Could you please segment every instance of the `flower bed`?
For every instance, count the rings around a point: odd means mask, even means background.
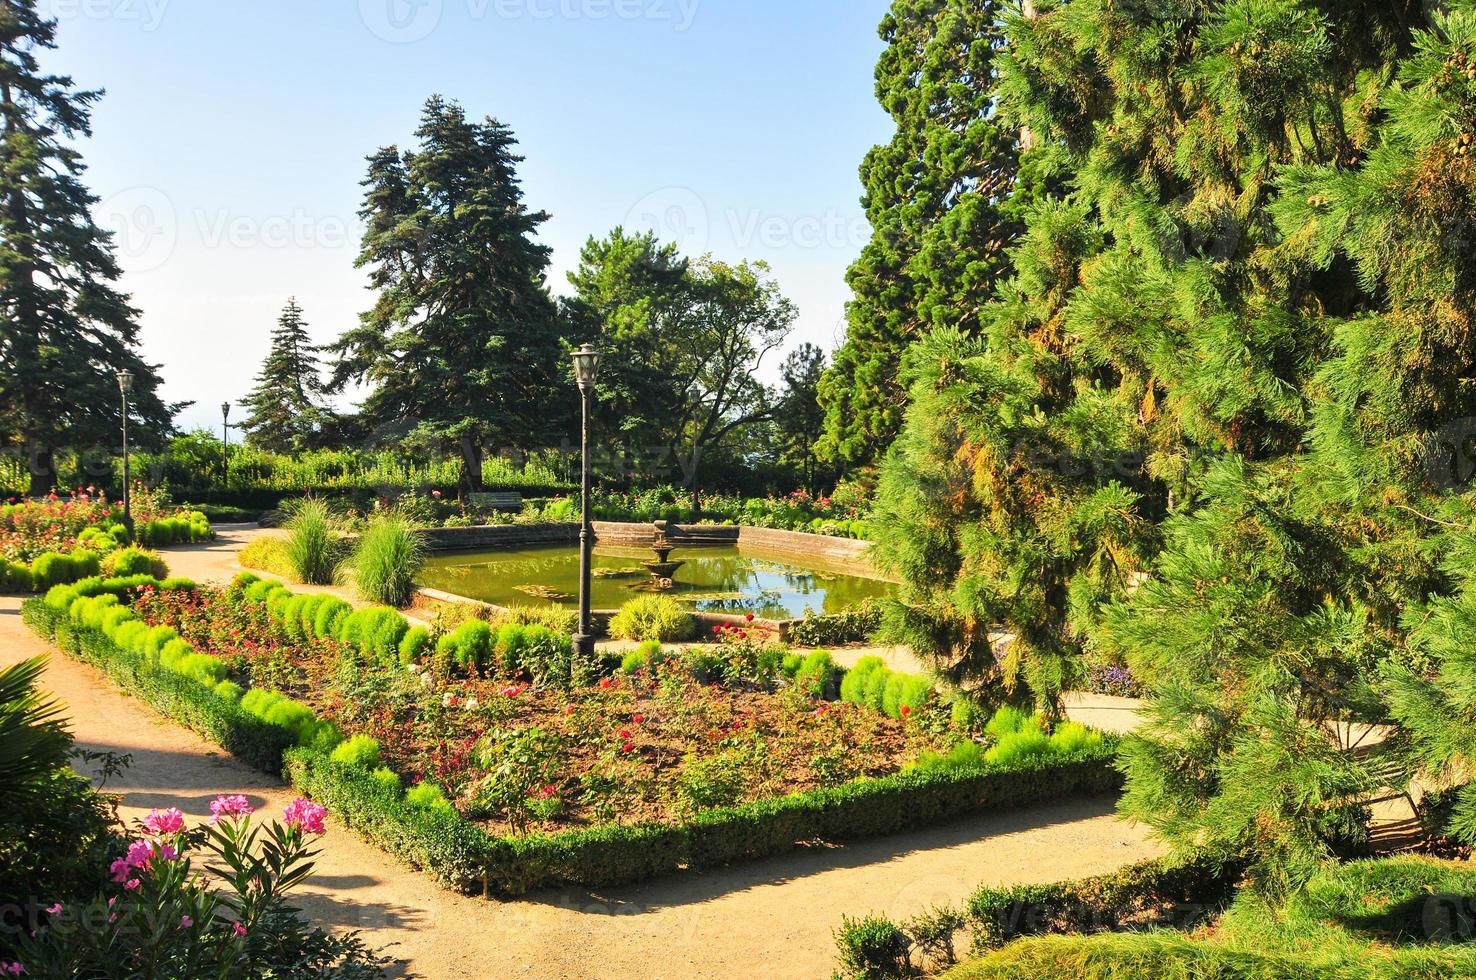
[[[951,712],[909,688],[916,711],[894,698],[833,703],[834,671],[743,639],[715,655],[667,656],[653,648],[631,674],[595,679],[592,666],[569,662],[567,640],[539,626],[468,624],[437,638],[389,610],[350,611],[339,599],[299,596],[248,576],[231,590],[64,588],[26,606],[27,622],[163,709],[269,771],[285,760],[292,781],[379,843],[456,888],[513,891],[562,882],[601,885],[766,856],[811,840],[841,840],[921,826],[966,813],[1116,787],[1110,745],[1099,736],[1003,763],[975,756],[962,766],[945,765],[943,749],[959,740]],[[910,762],[924,754],[936,762],[914,770]]]
[[[208,540],[212,534],[208,520],[203,514],[168,508],[161,498],[141,488],[132,508],[136,523],[132,540],[123,524],[121,509],[90,488],[63,497],[54,493],[44,500],[9,503],[0,507],[0,592],[46,591],[49,587],[103,574],[129,575],[141,571],[163,572],[157,557],[133,548],[132,544],[156,546]]]

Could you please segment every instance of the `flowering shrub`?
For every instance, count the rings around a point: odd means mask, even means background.
[[[16,501],[0,506],[0,561],[29,565],[49,554],[66,554],[81,550],[101,557],[129,544],[128,533],[122,525],[122,509],[90,486],[64,495],[53,493],[41,501]],[[131,502],[138,542],[155,546],[208,539],[210,532],[209,522],[203,514],[169,508],[166,499],[139,486]]]
[[[308,877],[314,855],[309,839],[324,833],[324,808],[299,798],[286,808],[285,822],[253,823],[250,804],[240,796],[215,799],[210,824],[190,829],[179,809],[156,810],[137,824],[137,836],[113,864],[111,885],[91,901],[74,905],[51,903],[39,927],[15,943],[16,974],[40,977],[103,976],[177,977],[230,976],[308,976],[342,978],[382,977],[389,961],[367,949],[355,933],[337,937],[307,926],[286,903],[286,895]]]

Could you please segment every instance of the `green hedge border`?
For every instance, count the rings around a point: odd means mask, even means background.
[[[1072,796],[1119,791],[1123,777],[1114,767],[1115,740],[1065,759],[956,771],[916,771],[701,812],[688,824],[615,825],[517,838],[492,836],[448,808],[414,806],[363,768],[337,762],[312,747],[295,746],[295,733],[261,720],[194,679],[157,668],[141,656],[118,647],[99,630],[79,625],[38,598],[23,604],[26,624],[69,654],[95,666],[165,714],[209,738],[258,770],[279,774],[366,837],[448,887],[465,892],[521,894],[535,888],[570,884],[595,887],[632,883],[685,869],[707,869],[783,854],[812,841],[834,843],[918,829],[973,814],[1016,808]]]

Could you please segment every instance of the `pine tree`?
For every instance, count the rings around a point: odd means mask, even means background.
[[[249,414],[243,425],[249,445],[271,452],[299,453],[309,449],[326,420],[327,412],[322,403],[325,386],[320,374],[320,363],[308,333],[303,314],[294,297],[288,301],[271,336],[271,348],[257,377],[257,385],[243,403]]]
[[[154,366],[140,359],[137,312],[114,286],[121,276],[110,234],[97,227],[90,212],[97,200],[81,182],[85,168],[73,142],[90,137],[90,111],[102,93],[76,90],[70,78],[42,73],[36,53],[55,48],[56,22],[41,17],[33,0],[4,0],[0,5],[0,199],[0,349],[0,441],[30,455],[32,494],[46,493],[56,483],[56,453],[66,447],[86,451],[118,440],[121,404],[116,375],[122,369],[135,376],[131,404],[135,436],[145,444],[168,435],[177,405],[165,405],[156,394],[161,383]]]
[[[1039,3],[1037,18],[1009,17],[1007,50],[998,58],[1000,115],[1033,135],[1021,167],[1063,181],[1066,192],[1031,205],[1011,280],[985,313],[982,337],[940,330],[907,357],[915,405],[883,476],[880,551],[907,580],[897,627],[956,678],[1023,676],[1041,701],[1084,655],[1126,661],[1153,690],[1144,731],[1127,741],[1125,813],[1144,821],[1178,850],[1250,856],[1256,882],[1271,892],[1293,887],[1319,862],[1367,833],[1359,803],[1382,779],[1399,740],[1351,751],[1358,734],[1385,718],[1383,672],[1425,679],[1407,624],[1452,585],[1436,533],[1472,524],[1451,495],[1452,466],[1469,479],[1472,355],[1471,235],[1472,1],[1446,4],[1424,31],[1421,4],[1295,0],[1144,0],[1138,3]],[[1000,652],[988,643],[992,623],[1005,631]]]
[[[821,483],[833,483],[834,477],[816,456],[815,447],[823,433],[825,418],[818,400],[819,384],[826,368],[826,354],[814,344],[805,343],[792,350],[781,367],[782,388],[779,394],[774,421],[774,431],[778,462],[793,469],[798,475],[804,487],[814,494],[829,488]]]
[[[481,489],[483,453],[489,445],[526,450],[548,445],[566,434],[574,399],[563,355],[564,329],[545,282],[550,250],[533,239],[549,215],[528,210],[522,199],[512,132],[498,121],[470,122],[460,106],[434,96],[425,107],[414,150],[381,149],[370,158],[362,216],[367,227],[359,263],[380,295],[374,307],[330,348],[337,356],[329,390],[340,391],[351,382],[367,383],[372,389],[361,409],[366,424],[383,432],[405,432],[409,439],[461,455],[463,493]]]
[[[950,326],[972,333],[979,329],[979,313],[1007,264],[1005,251],[1015,232],[1014,220],[1000,210],[1014,175],[1014,134],[994,119],[991,85],[1000,31],[1001,3],[991,0],[895,0],[879,31],[887,46],[876,71],[878,99],[897,124],[890,143],[873,148],[863,165],[864,203],[874,235],[847,276],[855,296],[848,310],[848,334],[820,388],[827,429],[818,446],[820,457],[857,468],[878,462],[901,426],[907,395],[899,370],[904,349],[928,326]]]

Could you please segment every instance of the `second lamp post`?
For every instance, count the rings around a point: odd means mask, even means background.
[[[586,664],[592,660],[595,649],[591,604],[592,553],[594,541],[591,513],[592,468],[590,450],[590,425],[593,400],[601,355],[593,346],[586,344],[573,354],[574,370],[581,396],[582,408],[581,444],[582,457],[579,609],[578,633],[573,638],[574,650]]]

